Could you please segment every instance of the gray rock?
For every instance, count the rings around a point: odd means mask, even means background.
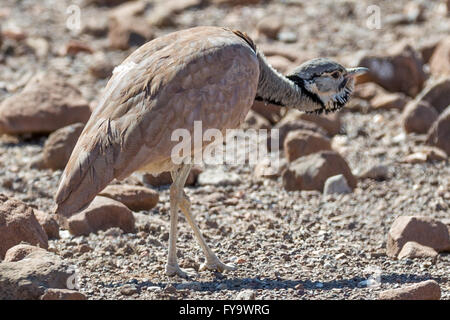
[[[256,296],[254,291],[252,290],[244,290],[240,292],[239,292],[236,297],[236,300],[255,300],[255,298]]]
[[[220,167],[216,169],[208,169],[199,174],[198,179],[198,184],[201,185],[237,185],[241,183],[241,179],[236,173],[223,171]]]
[[[350,188],[346,179],[343,174],[339,174],[331,177],[326,180],[324,188],[324,195],[337,194],[351,193],[352,189]]]
[[[17,300],[39,299],[49,288],[66,289],[67,284],[69,279],[73,274],[68,265],[58,256],[52,253],[42,250],[38,250],[31,253],[21,260],[16,262],[6,262],[0,263],[0,300]]]

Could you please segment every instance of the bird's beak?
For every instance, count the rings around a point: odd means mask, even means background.
[[[355,68],[348,68],[346,69],[347,73],[347,76],[353,77],[364,74],[365,73],[369,71],[369,69],[364,67],[357,67]]]

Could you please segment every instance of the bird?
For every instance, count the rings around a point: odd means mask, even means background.
[[[183,188],[192,166],[189,160],[176,164],[171,160],[171,150],[177,142],[171,141],[171,132],[181,127],[193,133],[194,121],[202,121],[203,129],[214,128],[223,132],[227,129],[238,128],[245,118],[255,100],[308,112],[332,112],[341,109],[349,99],[353,89],[355,77],[367,71],[367,68],[347,68],[327,58],[318,58],[305,62],[286,75],[282,75],[268,63],[263,53],[246,33],[223,27],[202,26],[173,32],[152,40],[138,48],[116,67],[81,134],[62,174],[55,198],[55,212],[64,219],[87,207],[99,192],[115,179],[122,180],[137,171],[155,174],[169,171],[172,177],[170,189],[170,224],[167,262],[165,266],[165,273],[169,276],[189,277],[188,273],[178,265],[176,253],[178,210],[182,211],[206,257],[199,271],[210,270],[221,272],[235,269],[234,264],[224,264],[208,246],[191,213],[191,203]],[[205,148],[206,143],[197,148]]]

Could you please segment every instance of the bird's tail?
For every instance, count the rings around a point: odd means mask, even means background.
[[[56,213],[63,216],[68,217],[88,206],[98,193],[106,187],[114,178],[114,151],[117,146],[117,140],[114,133],[114,129],[110,120],[101,119],[95,124],[88,123],[81,135],[74,149],[62,175],[59,187],[55,197],[56,205]]]

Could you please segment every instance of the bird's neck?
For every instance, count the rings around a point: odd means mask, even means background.
[[[303,86],[301,79],[295,79],[291,80],[286,77],[273,68],[267,61],[262,52],[257,51],[257,56],[259,61],[260,71],[257,93],[255,100],[263,101],[269,103],[277,105],[281,107],[291,107],[303,111],[313,111],[323,109],[323,104],[308,93]]]

